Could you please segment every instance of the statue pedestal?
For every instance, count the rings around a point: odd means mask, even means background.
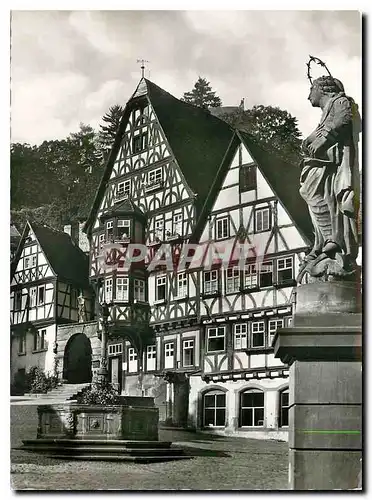
[[[303,284],[298,287],[296,311],[293,322],[293,327],[279,330],[276,336],[274,345],[275,355],[290,366],[289,379],[289,488],[293,490],[319,490],[352,489],[358,487],[361,470],[362,442],[362,425],[361,314],[357,312],[360,307],[354,289],[349,287],[349,295],[343,285],[335,287],[333,282]],[[336,312],[335,305],[342,295],[352,312]]]

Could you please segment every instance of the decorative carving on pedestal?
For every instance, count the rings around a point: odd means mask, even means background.
[[[321,60],[310,56],[308,67],[308,76],[312,85],[308,99],[313,107],[321,107],[322,117],[316,129],[303,141],[302,148],[303,158],[301,162],[300,193],[308,206],[314,229],[315,237],[313,248],[306,257],[297,278],[298,283],[302,283],[305,275],[325,281],[330,277],[338,279],[348,279],[356,273],[356,259],[358,252],[358,242],[357,219],[359,203],[358,137],[360,132],[360,118],[358,107],[352,98],[345,95],[343,83],[333,77],[326,66]],[[313,61],[326,68],[328,75],[320,77],[313,81],[310,75],[310,66]]]

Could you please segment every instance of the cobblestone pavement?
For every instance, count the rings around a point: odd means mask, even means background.
[[[11,451],[11,482],[13,489],[22,490],[195,490],[287,490],[287,443],[221,436],[177,430],[161,430],[159,434],[160,440],[170,440],[177,446],[183,446],[187,452],[198,456],[189,460],[148,464],[76,461],[65,461],[47,458],[39,455],[15,450]],[[11,405],[11,446],[20,446],[22,439],[36,437],[37,418],[36,405]]]

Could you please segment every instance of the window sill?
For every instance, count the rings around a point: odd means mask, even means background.
[[[231,291],[227,291],[225,292],[225,296],[232,295],[240,293],[240,292],[241,291],[239,287],[237,290]]]
[[[176,296],[172,298],[174,299],[174,300],[179,302],[180,301],[186,301],[190,298],[187,296],[179,296],[181,297]]]
[[[252,287],[244,287],[240,288],[240,292],[243,293],[251,293],[259,291],[259,286],[256,286]]]
[[[296,280],[292,279],[291,280],[287,280],[282,282],[273,284],[274,287],[278,289],[278,288],[282,288],[292,286],[296,286]]]
[[[207,355],[212,354],[226,354],[226,350],[217,350],[219,351],[215,350],[217,351],[207,351],[206,353]]]
[[[148,193],[154,192],[159,190],[163,188],[163,182],[161,181],[145,187],[145,192]]]
[[[203,299],[204,298],[211,298],[220,297],[221,295],[222,294],[218,291],[214,292],[210,292],[206,293],[205,292],[201,295]]]
[[[37,349],[32,351],[32,354],[38,353],[47,352],[47,349],[45,348],[41,349]]]
[[[254,232],[254,234],[258,234],[268,232],[272,230],[272,228],[270,227],[268,228],[267,228],[260,230],[255,229]]]
[[[156,240],[148,242],[147,246],[152,247],[152,246],[156,246],[161,244],[161,240],[159,239]]]
[[[248,431],[252,430],[252,431],[260,429],[265,429],[265,427],[264,425],[261,425],[257,426],[242,426],[237,429],[244,431]]]
[[[26,352],[20,352],[19,351],[18,356],[25,356],[26,354]]]
[[[230,239],[230,235],[220,238],[217,238],[216,236],[215,240],[216,242],[219,241],[217,242],[224,241]]]
[[[159,299],[161,300],[157,300],[153,302],[153,305],[162,305],[166,304],[166,299]]]
[[[128,305],[129,303],[129,299],[114,299],[113,302],[114,305],[119,304],[124,304]]]

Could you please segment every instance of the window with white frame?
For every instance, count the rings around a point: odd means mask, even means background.
[[[111,355],[121,354],[123,351],[123,344],[121,343],[117,344],[112,344],[108,345],[108,354]]]
[[[173,368],[174,366],[174,342],[168,342],[164,344],[164,368]]]
[[[148,136],[147,132],[143,133],[139,133],[139,134],[134,136],[133,139],[133,143],[132,145],[133,149],[133,154],[139,153],[145,149],[146,149],[148,141]]]
[[[17,290],[14,295],[14,311],[20,311],[22,308],[22,290]]]
[[[24,258],[24,265],[25,269],[36,267],[37,259],[37,257],[35,253],[34,255],[30,255]]]
[[[26,335],[25,333],[21,333],[19,337],[18,349],[18,353],[21,354],[25,354],[26,352]]]
[[[38,288],[34,287],[30,289],[29,302],[30,307],[36,307],[37,299],[37,289]]]
[[[127,194],[129,195],[131,191],[131,180],[129,179],[122,182],[118,183],[117,188],[117,196],[119,197],[125,194]]]
[[[214,327],[207,329],[207,351],[210,352],[225,351],[225,327]]]
[[[129,299],[129,281],[128,277],[117,277],[116,280],[116,294],[115,299],[118,301],[128,301]]]
[[[147,346],[146,351],[146,368],[148,371],[151,370],[155,370],[156,368],[156,347],[157,346],[153,345],[151,346]]]
[[[104,289],[105,294],[104,298],[106,302],[111,302],[113,297],[112,298],[113,282],[112,278],[106,278],[105,281],[105,291]]]
[[[183,365],[184,367],[193,366],[194,364],[194,339],[185,339],[187,340],[183,340]]]
[[[45,345],[46,329],[42,329],[34,333],[34,351],[40,351],[45,349]]]
[[[253,289],[257,287],[258,285],[258,276],[256,264],[249,264],[245,266],[244,271],[244,288],[247,289]]]
[[[157,276],[156,279],[155,299],[157,301],[164,301],[166,298],[166,276]]]
[[[242,392],[240,398],[240,427],[256,427],[264,425],[264,392],[256,389],[252,389],[247,391]]]
[[[156,237],[161,240],[163,240],[164,236],[164,221],[162,217],[161,219],[159,219],[155,220],[154,225],[155,237]]]
[[[106,224],[106,241],[109,242],[113,242],[114,233],[113,222],[114,221],[108,221]]]
[[[272,319],[274,320],[269,320],[268,324],[269,340],[269,346],[272,346],[272,342],[278,328],[283,328],[284,326],[284,320],[282,319]]]
[[[175,234],[182,235],[182,213],[177,213],[173,215],[172,224],[172,234],[175,235]]]
[[[235,324],[234,327],[234,349],[238,350],[239,349],[245,349],[247,348],[248,328],[248,324],[246,323],[241,323],[239,324]]]
[[[267,231],[271,229],[271,212],[269,207],[267,207],[263,208],[255,209],[255,233]]]
[[[240,288],[240,271],[238,267],[231,267],[233,268],[228,268],[225,272],[225,293],[239,292]]]
[[[119,219],[117,222],[117,239],[120,240],[124,239],[128,239],[130,238],[131,220]]]
[[[203,427],[224,427],[226,422],[226,395],[223,391],[219,390],[212,391],[208,391],[203,397]]]
[[[184,271],[183,273],[178,273],[177,278],[177,282],[176,297],[179,298],[183,298],[187,296],[188,292],[188,279],[187,275]]]
[[[264,347],[265,341],[265,321],[256,321],[251,323],[251,347]]]
[[[285,257],[287,258],[282,258],[277,260],[277,282],[278,284],[282,283],[291,282],[293,279],[293,258],[291,257]]]
[[[136,372],[138,368],[137,353],[137,352],[133,347],[129,347],[127,353],[128,351],[128,371],[131,372]]]
[[[229,237],[229,218],[227,217],[222,217],[224,218],[220,218],[216,219],[215,226],[215,236],[216,240],[224,239]]]
[[[40,306],[44,305],[45,303],[45,294],[46,290],[45,285],[42,285],[38,287],[37,294],[37,305]]]
[[[147,184],[150,185],[158,184],[158,183],[162,182],[163,176],[163,172],[162,168],[158,168],[148,172],[147,177]]]
[[[265,287],[272,286],[273,282],[273,262],[271,261],[266,261],[261,264],[260,271],[260,286],[261,288]]]
[[[219,277],[218,270],[214,270],[210,271],[204,271],[203,290],[204,294],[211,294],[215,293],[219,291]]]
[[[134,279],[134,299],[140,302],[144,302],[145,300],[145,281],[141,279]]]
[[[280,392],[279,405],[279,427],[287,427],[289,424],[289,388],[285,389]]]

